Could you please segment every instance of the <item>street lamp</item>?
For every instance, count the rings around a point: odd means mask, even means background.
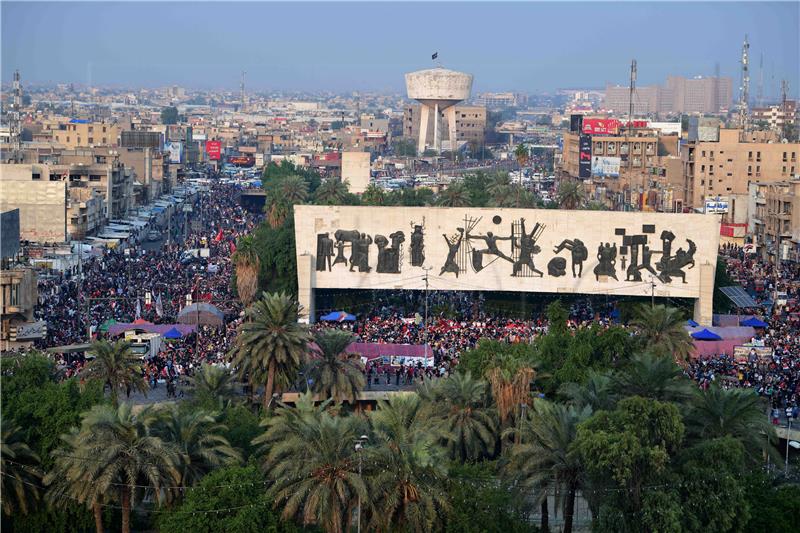
[[[795,449],[800,449],[800,442],[791,440],[791,436],[792,418],[787,417],[788,426],[787,430],[786,439],[785,467],[785,472],[788,477],[789,469],[789,450],[790,446]]]
[[[368,440],[368,435],[361,435],[355,442],[354,446],[358,459],[358,473],[360,479],[362,472],[362,456],[361,452],[366,444]],[[361,498],[360,493],[358,497],[357,518],[357,533],[361,533]]]

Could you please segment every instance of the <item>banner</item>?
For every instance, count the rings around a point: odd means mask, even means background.
[[[164,145],[165,150],[169,155],[169,162],[175,164],[181,163],[182,151],[182,142],[169,142]]]
[[[705,214],[723,214],[728,213],[729,207],[728,198],[723,198],[717,197],[714,199],[705,199]]]
[[[591,172],[593,176],[600,177],[608,177],[619,178],[620,170],[621,159],[618,157],[610,157],[594,156],[592,160]]]
[[[210,160],[219,160],[221,157],[221,141],[215,140],[213,141],[206,141],[206,152]]]
[[[620,123],[619,119],[613,119],[583,118],[581,133],[588,135],[595,135],[610,134],[614,135],[619,133]]]
[[[587,135],[581,135],[579,139],[579,178],[590,178],[592,173],[592,159],[591,154],[592,152],[591,137]]]

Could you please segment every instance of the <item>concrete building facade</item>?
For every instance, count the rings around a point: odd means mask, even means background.
[[[473,142],[479,144],[483,144],[485,140],[486,116],[486,108],[481,106],[467,106],[455,105],[453,113],[442,117],[442,142],[446,142],[445,146],[451,149],[450,136],[452,129],[449,121],[455,116],[455,134],[456,144],[459,146],[465,142]],[[408,104],[403,111],[403,136],[418,140],[420,133],[421,111],[422,107],[418,104]],[[433,116],[429,114],[428,118],[427,135],[425,142],[426,146],[430,146],[433,141]]]
[[[800,178],[792,180],[755,184],[754,190],[755,204],[755,212],[752,217],[753,235],[763,257],[775,261],[800,261]]]
[[[719,113],[729,109],[732,101],[732,79],[725,77],[701,77],[689,79],[677,76],[669,76],[665,85],[640,86],[635,89],[633,114],[648,115],[678,113]],[[608,111],[619,113],[627,113],[629,109],[630,91],[628,86],[618,86],[607,85],[603,107]]]

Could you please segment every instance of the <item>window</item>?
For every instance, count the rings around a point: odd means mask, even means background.
[[[88,138],[88,143],[91,144],[93,144],[94,143],[94,139],[91,137]]]
[[[9,302],[10,306],[14,306],[15,307],[19,305],[19,284],[11,284],[9,287]]]
[[[753,154],[752,150],[751,152],[750,150],[748,153],[748,160],[752,160]]]
[[[106,128],[107,127],[103,126],[102,131],[104,133],[106,133]]]
[[[32,180],[40,180],[41,178],[41,177],[40,173],[32,173]]]
[[[98,182],[101,180],[101,176],[99,175],[89,175],[89,181]]]
[[[703,150],[701,155],[703,156],[701,157],[706,157],[706,152],[707,151]]]
[[[88,132],[91,132],[89,133],[93,132],[93,126],[89,126],[88,128]]]
[[[67,136],[66,138],[66,142],[70,142],[70,136]]]

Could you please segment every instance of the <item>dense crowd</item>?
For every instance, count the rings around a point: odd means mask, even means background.
[[[233,268],[230,257],[240,236],[253,230],[258,220],[236,203],[236,189],[230,185],[219,184],[195,197],[191,223],[181,227],[179,221],[172,222],[184,237],[181,242],[163,246],[156,250],[145,250],[134,244],[124,250],[108,249],[82,262],[83,278],[65,273],[40,280],[37,316],[48,322],[48,335],[38,347],[59,346],[85,342],[88,334],[87,314],[93,337],[102,336],[109,321],[130,323],[138,318],[154,323],[167,324],[176,323],[179,311],[190,302],[207,301],[225,314],[225,325],[220,327],[201,326],[197,332],[165,344],[165,349],[147,364],[147,376],[185,373],[203,362],[224,362],[242,308],[229,289]],[[68,373],[77,371],[83,362],[83,358],[66,355],[60,357]],[[207,247],[210,251],[208,258],[191,257],[188,251]]]
[[[762,319],[768,323],[768,328],[756,329],[755,344],[760,344],[772,350],[771,357],[760,357],[755,349],[751,349],[745,359],[735,360],[732,354],[721,354],[691,362],[686,372],[703,387],[707,387],[716,380],[726,387],[746,387],[769,399],[772,410],[772,418],[775,423],[783,416],[797,418],[800,405],[800,265],[785,261],[779,267],[754,255],[746,255],[740,247],[726,246],[720,251],[726,261],[728,275],[749,292],[761,307],[740,310],[741,315],[763,315]]]

